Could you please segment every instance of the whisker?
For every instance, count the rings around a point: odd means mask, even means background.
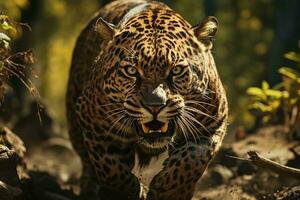
[[[121,111],[118,111],[109,115],[105,118],[102,120],[104,121],[116,115],[124,113],[123,114],[126,112],[123,110],[119,110]]]
[[[205,95],[204,93],[203,98],[207,100],[213,99],[211,97],[206,94]]]
[[[196,100],[186,100],[185,103],[188,104],[188,103],[200,105],[208,105],[213,107],[217,107],[216,106],[210,103]]]
[[[186,128],[187,128],[194,139],[195,143],[196,141],[196,140],[195,136],[193,132],[195,132],[193,130],[187,122],[185,118],[182,118],[183,123]]]
[[[111,133],[112,129],[116,126],[119,121],[124,119],[126,116],[127,115],[123,115],[121,116],[116,120],[108,131],[107,134],[107,136]]]
[[[205,106],[199,103],[193,102],[185,102],[185,106],[188,106],[190,104],[198,106],[203,109],[207,112],[211,112],[210,111],[207,107],[208,106]]]
[[[124,133],[128,133],[129,132],[129,128],[131,127],[128,126],[132,120],[131,118],[126,118],[124,125],[124,127],[122,129],[121,135]]]
[[[210,133],[208,129],[200,122],[196,119],[190,114],[186,112],[185,113],[185,114],[189,119],[193,121],[199,125],[206,131],[209,133]]]
[[[214,120],[217,120],[215,117],[211,116],[210,115],[199,110],[195,108],[189,106],[185,106],[184,110],[185,108],[185,110],[193,112],[198,113],[202,115],[206,116]]]
[[[187,145],[188,143],[187,137],[185,132],[186,130],[185,126],[183,126],[183,123],[181,118],[179,117],[177,117],[177,119],[178,123],[176,124],[178,124],[180,129],[181,129],[186,142]]]
[[[115,108],[117,109],[112,109],[107,111],[103,111],[107,114],[114,113],[116,111],[125,110],[122,108]]]
[[[216,92],[208,88],[207,87],[205,91],[212,94],[215,94]]]
[[[132,86],[125,91],[123,92],[126,94],[130,93],[130,91],[134,89],[136,86],[135,82]]]
[[[184,115],[182,115],[182,119],[186,126],[190,131],[192,136],[193,136],[195,142],[197,142],[197,139],[200,139],[199,138],[199,137],[197,133],[198,131],[197,132],[197,127],[195,127],[195,125],[188,120]],[[196,135],[195,137],[195,133]],[[197,136],[197,137],[196,139],[196,136]]]
[[[174,149],[176,149],[173,143],[174,142],[169,142],[168,144]]]
[[[114,103],[110,103],[98,105],[98,106],[103,107],[114,105],[118,104],[122,104],[125,102],[116,102]]]
[[[124,136],[124,132],[125,134],[129,132],[129,130],[130,126],[128,126],[130,123],[131,125],[134,120],[131,118],[125,118],[125,121],[120,128],[120,132],[121,130],[120,136]],[[117,135],[119,132],[118,130]]]
[[[118,132],[117,130],[116,135],[118,135],[119,134],[122,138],[124,131],[124,130],[126,127],[126,125],[129,119],[127,118],[125,118],[125,122],[124,123],[120,123],[122,124],[118,127]],[[119,133],[120,131],[120,135]]]

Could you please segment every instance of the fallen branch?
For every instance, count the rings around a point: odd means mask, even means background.
[[[284,165],[278,163],[266,158],[254,151],[248,151],[249,159],[246,160],[250,161],[253,164],[260,168],[274,172],[280,175],[284,175],[288,176],[292,178],[300,179],[300,169],[292,168],[293,167],[288,167]]]

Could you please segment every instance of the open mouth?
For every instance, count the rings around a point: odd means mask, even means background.
[[[174,126],[172,122],[161,122],[157,120],[152,120],[152,121],[145,123],[137,123],[137,125],[138,131],[137,129],[138,135],[142,138],[142,143],[150,144],[151,148],[155,148],[156,146],[160,146],[160,147],[164,146],[168,143],[172,136],[174,131]]]
[[[169,122],[163,123],[165,122],[161,122],[157,120],[152,120],[152,121],[147,123],[141,124],[143,132],[146,134],[149,133],[166,133],[168,129],[169,125]]]

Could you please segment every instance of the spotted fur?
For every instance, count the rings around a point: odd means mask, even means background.
[[[99,194],[103,199],[140,199],[143,192],[138,179],[131,172],[135,164],[135,154],[140,166],[147,166],[152,158],[168,150],[169,157],[164,161],[163,169],[152,179],[146,199],[151,200],[188,200],[192,198],[196,183],[202,175],[214,154],[218,151],[226,131],[227,121],[227,102],[225,93],[217,72],[213,57],[211,53],[212,41],[217,29],[217,20],[213,17],[209,17],[194,28],[178,14],[162,3],[153,1],[135,0],[117,0],[107,5],[96,14],[79,36],[74,52],[68,85],[67,100],[67,113],[70,137],[74,147],[80,156],[83,164],[82,187],[82,196],[98,192],[97,185],[100,187]]]

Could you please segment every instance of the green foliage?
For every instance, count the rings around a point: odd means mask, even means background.
[[[3,81],[6,76],[7,76],[5,72],[6,72],[5,67],[6,60],[10,49],[10,45],[11,39],[7,34],[6,31],[13,30],[14,30],[13,26],[11,26],[8,20],[8,17],[5,15],[0,14],[0,105],[4,97],[4,85]]]
[[[7,58],[9,57],[10,47],[11,38],[10,33],[16,31],[16,28],[11,24],[9,19],[8,16],[1,14],[0,15],[0,81],[2,81],[7,74],[5,72],[5,66],[7,62]]]
[[[250,111],[256,115],[261,117],[264,123],[266,123],[275,118],[279,107],[281,104],[282,99],[286,98],[288,97],[288,93],[286,91],[282,91],[274,89],[275,88],[270,88],[269,84],[265,81],[263,81],[261,88],[257,87],[251,87],[247,89],[247,94],[250,95],[252,101],[248,107]]]
[[[276,66],[286,65],[277,61],[286,49],[294,49],[295,47],[287,46],[282,44],[297,44],[292,40],[299,37],[295,31],[300,30],[293,26],[297,21],[290,8],[295,4],[288,1],[279,3],[269,0],[238,1],[188,0],[162,0],[179,13],[193,25],[198,24],[205,16],[214,15],[219,19],[219,28],[214,45],[213,52],[221,78],[228,93],[230,109],[230,129],[241,123],[249,128],[253,123],[253,118],[247,111],[248,98],[244,91],[250,86],[259,84],[262,80],[267,78],[275,83],[277,81]],[[34,67],[39,73],[40,78],[38,82],[39,91],[45,101],[50,103],[55,119],[65,128],[65,111],[62,102],[64,102],[67,79],[74,44],[79,33],[92,16],[101,6],[98,0],[53,0],[49,1],[41,0],[0,0],[0,10],[16,21],[28,21],[34,30],[29,36],[25,35],[18,42],[18,47],[34,47],[39,63]],[[280,28],[283,22],[289,21],[288,26],[279,31],[275,27]],[[14,41],[15,37],[8,35],[11,39],[10,44]],[[274,70],[266,67],[269,62]],[[104,2],[110,2],[113,0],[107,0]],[[284,40],[282,36],[289,38]]]
[[[296,70],[288,67],[281,67],[278,71],[282,78],[282,82],[279,83],[272,88],[270,88],[269,84],[265,81],[262,82],[261,88],[257,87],[252,87],[248,88],[247,93],[250,97],[251,102],[248,107],[252,114],[254,114],[257,119],[262,121],[264,124],[271,123],[277,123],[284,124],[288,131],[294,130],[298,125],[300,121],[300,70]],[[300,54],[294,52],[290,52],[285,55],[285,59],[286,58],[297,63],[298,67],[300,67]]]
[[[22,10],[30,5],[30,0],[0,0],[0,11],[4,11],[4,13],[14,19],[20,19]]]
[[[27,70],[26,66],[34,63],[35,59],[31,50],[25,51],[23,52],[11,53],[11,43],[16,37],[20,36],[21,23],[17,23],[13,21],[7,16],[3,14],[0,14],[0,105],[4,95],[5,90],[4,83],[8,84],[10,76],[16,76],[25,86],[29,90],[32,95],[36,97],[37,93],[30,80],[27,76],[25,70]]]
[[[10,43],[12,40],[11,38],[17,35],[18,31],[18,24],[15,23],[10,20],[9,17],[3,14],[0,14],[0,69],[3,69],[3,62],[10,50]]]
[[[12,24],[9,19],[8,16],[2,14],[1,16],[0,14],[1,29],[8,31],[10,30],[15,31],[16,31],[16,27],[13,25]]]

